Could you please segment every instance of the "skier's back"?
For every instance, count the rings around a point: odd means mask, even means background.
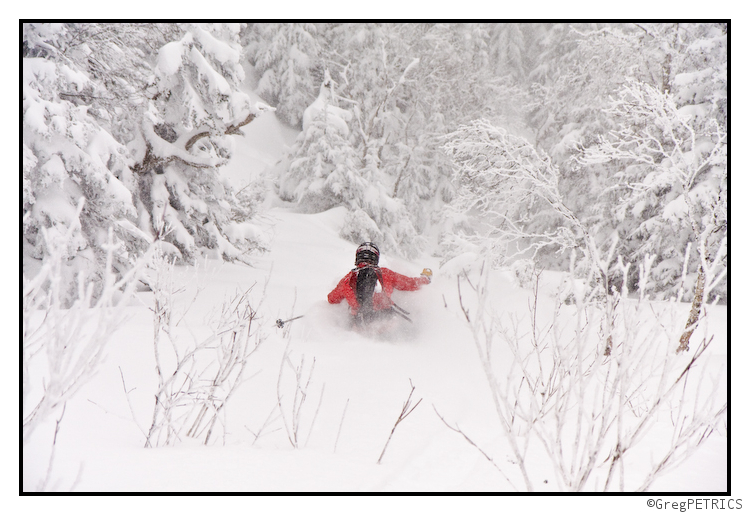
[[[337,304],[343,300],[347,300],[355,324],[369,323],[374,320],[392,316],[394,312],[394,304],[391,298],[392,290],[414,291],[431,281],[431,273],[430,269],[425,269],[420,277],[413,278],[399,274],[387,268],[378,266],[380,254],[378,246],[371,242],[365,242],[358,247],[355,256],[355,268],[348,273],[328,295],[328,303]]]

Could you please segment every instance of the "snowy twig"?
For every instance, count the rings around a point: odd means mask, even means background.
[[[147,433],[141,426],[138,422],[131,402],[130,395],[130,391],[127,389],[125,381],[123,372],[121,367],[118,367],[120,374],[121,380],[128,405],[131,415],[132,419],[136,425],[143,435],[145,437],[147,437]]]
[[[278,419],[281,415],[277,416],[276,418],[272,418],[275,412],[278,407],[278,404],[274,404],[273,408],[271,410],[261,426],[257,431],[258,432],[253,432],[251,429],[247,428],[251,433],[254,437],[253,441],[250,445],[254,445],[261,436],[263,436],[264,431],[268,425]],[[278,430],[278,429],[270,432],[274,432]]]
[[[60,416],[57,420],[55,425],[55,429],[53,438],[52,449],[50,455],[46,474],[44,479],[41,485],[39,490],[43,492],[47,490],[47,488],[51,475],[53,467],[57,446],[57,438],[59,431],[61,422],[63,418],[65,413],[65,409],[67,404],[65,403],[62,408]]]
[[[493,466],[503,477],[510,485],[514,489],[512,490],[518,491],[517,489],[506,475],[489,455],[466,435],[458,426],[452,427],[437,410],[433,404],[433,409],[442,422],[451,430],[458,433],[463,436],[466,441],[480,452]]]
[[[335,454],[339,439],[343,425],[345,417],[349,402],[349,399],[347,399],[342,415],[337,434],[333,450],[334,455]]]
[[[492,360],[493,334],[494,330],[492,319],[488,322],[486,318],[487,283],[489,275],[489,267],[483,267],[479,285],[475,288],[477,303],[476,316],[470,319],[468,315],[469,309],[465,307],[463,299],[460,293],[460,280],[459,284],[459,302],[466,319],[487,380],[490,386],[495,410],[500,420],[503,431],[510,444],[528,491],[532,491],[533,487],[527,472],[523,453],[512,430],[512,422],[517,404],[511,402],[507,393],[508,389],[503,389],[497,379],[493,370]]]
[[[308,373],[306,382],[304,378],[305,370],[305,356],[302,354],[299,366],[295,366],[290,359],[289,347],[291,342],[290,338],[284,351],[277,381],[277,402],[284,427],[286,431],[288,439],[294,448],[299,448],[300,444],[301,415],[309,390],[315,366],[315,357]],[[290,419],[285,415],[282,391],[282,380],[285,366],[287,366],[293,370],[295,379],[294,394],[290,408]],[[324,391],[325,385],[323,385],[320,400],[310,427],[306,441],[309,440],[320,405]]]
[[[323,398],[325,389],[325,382],[321,388],[321,392],[318,404],[310,426],[306,440],[304,444],[306,447],[314,427],[315,422],[317,418]]]
[[[410,379],[410,383],[411,389],[409,395],[402,408],[402,410],[397,419],[390,433],[385,445],[377,462],[377,464],[380,464],[385,453],[389,443],[397,427],[407,416],[413,412],[420,403],[422,399],[420,399],[412,408],[411,403],[412,395],[415,389],[415,388]]]

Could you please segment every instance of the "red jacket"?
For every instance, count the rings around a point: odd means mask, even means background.
[[[421,286],[430,282],[426,277],[413,278],[402,275],[385,268],[380,267],[382,279],[382,292],[375,292],[373,299],[373,307],[376,311],[390,308],[393,304],[390,297],[394,289],[405,291],[413,291],[418,290]],[[328,302],[332,304],[337,304],[346,299],[351,309],[351,314],[356,315],[359,307],[356,297],[356,276],[354,271],[350,271],[328,295]],[[366,266],[366,263],[361,263],[359,267]]]

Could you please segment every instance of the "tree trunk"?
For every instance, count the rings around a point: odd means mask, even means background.
[[[676,351],[678,353],[689,350],[689,340],[696,327],[698,321],[700,310],[703,304],[704,285],[705,277],[702,265],[698,270],[698,276],[695,288],[695,293],[685,330],[680,338],[680,344]]]

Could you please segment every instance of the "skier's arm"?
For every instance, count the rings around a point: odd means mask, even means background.
[[[388,274],[388,279],[393,288],[404,291],[414,291],[419,289],[422,285],[429,284],[430,280],[426,277],[422,276],[421,277],[413,278],[399,274],[390,270],[384,271],[384,275]]]
[[[349,285],[351,277],[351,273],[349,273],[339,282],[335,289],[328,294],[328,302],[332,304],[337,304],[346,298],[350,305],[356,305],[356,299],[354,294]]]

